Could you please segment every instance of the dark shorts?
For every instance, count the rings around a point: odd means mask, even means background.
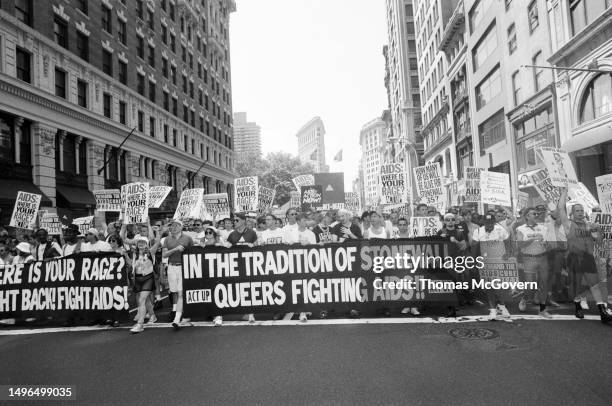
[[[154,276],[153,272],[145,276],[140,275],[136,275],[135,278],[134,292],[151,291],[155,290]]]
[[[597,273],[597,266],[593,255],[586,253],[569,253],[567,260],[570,269],[572,269],[576,273]]]

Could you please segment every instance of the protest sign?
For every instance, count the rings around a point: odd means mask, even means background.
[[[276,189],[271,189],[263,186],[259,186],[258,204],[258,208],[261,213],[271,208],[274,202],[275,195],[276,193]]]
[[[64,315],[78,315],[114,319],[129,315],[127,273],[125,258],[115,253],[84,253],[64,257],[16,265],[0,265],[0,274],[2,278],[0,285],[0,318],[13,317],[60,317]]]
[[[391,164],[384,164],[380,166],[380,177],[382,204],[390,204],[407,203],[409,199],[409,190],[408,179],[401,163],[393,163]]]
[[[572,163],[568,153],[565,151],[560,149],[548,147],[543,147],[539,149],[540,156],[547,170],[553,186],[560,187],[570,187],[577,186],[578,180]]]
[[[529,193],[520,191],[519,190],[518,195],[517,210],[521,210],[527,207],[527,205],[529,198]]]
[[[41,201],[43,195],[29,193],[21,191],[19,191],[16,199],[9,226],[24,229],[33,229],[35,225],[38,211]]]
[[[594,223],[600,228],[600,232],[603,238],[602,242],[595,244],[594,249],[594,256],[597,258],[601,258],[612,259],[612,212],[604,212],[602,213],[593,213],[592,218]]]
[[[344,173],[340,172],[341,173],[314,173],[314,185],[322,185],[322,204],[345,204],[344,185]]]
[[[290,191],[290,207],[294,208],[298,208],[301,207],[301,191],[299,190],[297,191]]]
[[[179,200],[173,219],[182,220],[187,219],[200,218],[201,213],[200,211],[202,204],[204,189],[202,188],[196,188],[194,189],[185,189],[182,193]]]
[[[519,282],[520,280],[516,261],[497,259],[492,259],[484,258],[484,266],[479,271],[480,278],[485,280],[486,282],[490,282],[496,279],[502,282]]]
[[[508,207],[512,207],[510,183],[508,174],[489,171],[484,171],[480,173],[481,201],[486,204],[499,205]]]
[[[345,192],[345,208],[354,214],[361,214],[361,207],[359,195],[358,193],[350,192]]]
[[[309,186],[301,186],[301,202],[300,207],[303,212],[308,212],[312,210],[316,210],[322,206],[322,185],[313,185]]]
[[[219,193],[217,194],[207,194],[203,196],[203,205],[206,211],[212,218],[215,222],[223,219],[231,217],[230,212],[228,193]]]
[[[238,247],[228,249],[192,247],[183,253],[183,284],[185,295],[185,311],[192,315],[204,316],[249,313],[283,313],[295,311],[319,311],[323,309],[337,312],[351,310],[372,311],[385,305],[403,305],[433,302],[453,304],[457,301],[452,288],[448,288],[449,274],[456,272],[448,253],[448,242],[437,238],[411,240],[407,239],[372,241],[351,241],[325,246],[311,245],[296,247],[284,245],[268,245],[254,248]],[[412,263],[381,262],[387,255],[391,259],[397,254],[417,258],[435,258]],[[445,286],[429,283],[436,281],[445,282]]]
[[[544,168],[534,172],[531,176],[531,179],[534,187],[540,196],[547,203],[549,210],[555,210],[556,207],[561,197],[561,192],[560,188],[553,185],[549,176],[548,175],[548,170]]]
[[[103,212],[121,212],[121,197],[119,189],[106,189],[104,190],[98,190],[92,191],[96,202],[96,211]]]
[[[595,178],[596,186],[597,190],[598,198],[602,211],[612,213],[612,174],[607,174]]]
[[[85,216],[87,217],[74,218],[72,224],[77,225],[79,228],[79,234],[83,234],[84,235],[86,234],[88,229],[93,227],[94,221],[94,216]]]
[[[298,192],[299,191],[300,191],[302,186],[308,186],[313,185],[315,184],[314,175],[312,174],[306,174],[304,175],[300,175],[292,179],[293,182]]]
[[[257,211],[258,201],[258,179],[255,175],[254,177],[248,177],[238,178],[234,180],[235,195],[234,202],[235,213],[236,212]]]
[[[420,200],[420,202],[436,208],[439,212],[444,212],[446,200],[446,193],[442,186],[441,173],[439,162],[435,162],[424,166],[416,167],[413,169],[416,182],[417,194]]]
[[[159,208],[168,195],[173,188],[169,186],[154,186],[149,188],[149,208]]]
[[[149,196],[149,182],[136,182],[127,184],[125,190],[125,212],[123,220],[125,224],[131,224],[146,223],[148,220]]]
[[[481,203],[480,177],[480,173],[486,170],[479,167],[466,167],[465,176],[466,189],[465,193],[465,197],[464,201],[466,202]]]
[[[55,213],[50,213],[46,212],[42,217],[39,222],[39,228],[47,230],[49,235],[62,235],[62,229],[61,231],[62,224],[59,219],[58,215]]]
[[[442,227],[439,217],[435,216],[427,216],[425,217],[411,217],[410,220],[409,234],[412,238],[416,237],[420,237],[435,236]]]

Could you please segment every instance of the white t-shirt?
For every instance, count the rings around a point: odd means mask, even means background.
[[[370,239],[388,239],[389,235],[387,229],[383,227],[380,228],[380,232],[378,234],[374,232],[374,231],[373,227],[370,227],[367,231],[367,238]]]
[[[474,231],[473,238],[474,241],[480,242],[481,253],[483,257],[492,258],[502,258],[506,253],[504,241],[509,238],[509,234],[506,229],[498,224],[495,224],[493,229],[490,233],[485,231],[485,227],[483,226]]]
[[[288,224],[284,226],[282,230],[283,234],[282,235],[282,239],[283,243],[288,244],[300,243],[299,242],[298,227],[297,223],[292,225]]]
[[[98,240],[97,242],[93,244],[88,242],[83,243],[81,246],[81,252],[113,252],[113,250],[109,243],[106,243],[108,242],[102,240]]]
[[[535,237],[539,237],[546,241],[546,237],[547,231],[545,225],[542,223],[536,225],[531,227],[526,224],[519,226],[516,230],[517,236],[517,240],[524,241],[528,240]],[[532,241],[530,244],[520,249],[523,254],[533,255],[537,255],[542,254],[546,252],[546,247],[542,241]],[[518,237],[522,237],[519,239]]]
[[[73,244],[66,243],[63,248],[62,253],[63,256],[67,256],[72,254],[75,252],[77,245],[78,247],[78,242]]]
[[[314,233],[310,230],[308,229],[303,230],[305,231],[299,231],[298,229],[298,241],[302,244],[316,244],[316,237]]]
[[[267,229],[259,233],[260,237],[260,242],[262,245],[273,244],[279,244],[283,242],[283,236],[284,234],[283,229],[277,228],[273,230]]]

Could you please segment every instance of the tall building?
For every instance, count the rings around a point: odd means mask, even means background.
[[[301,162],[306,163],[310,163],[313,165],[315,172],[329,172],[329,166],[325,164],[325,144],[324,140],[325,130],[323,123],[320,117],[315,117],[309,121],[297,132],[296,136],[298,140],[298,156]]]
[[[247,122],[247,112],[235,112],[234,114],[233,129],[236,159],[240,161],[248,160],[250,158],[255,157],[259,158],[262,154],[261,139],[261,128],[254,122]]]
[[[535,151],[542,146],[555,146],[557,137],[556,126],[556,104],[554,100],[555,88],[552,82],[552,71],[541,67],[547,65],[552,52],[546,0],[533,0],[528,2],[504,1],[463,0],[467,17],[467,70],[470,74],[469,99],[475,160],[476,165],[490,170],[509,174],[514,202],[517,198],[518,180],[540,164]],[[537,192],[524,183],[521,187],[532,196],[529,205],[540,201]],[[525,69],[522,65],[535,65],[540,67]]]
[[[385,136],[394,146],[395,162],[403,162],[407,172],[412,174],[412,168],[419,165],[420,157],[423,152],[420,131],[422,122],[420,108],[421,104],[419,88],[418,67],[416,50],[415,29],[413,10],[413,0],[386,0],[386,7],[388,38],[388,47],[384,50],[388,72],[388,92],[390,99],[391,129]]]
[[[609,33],[612,29],[612,2],[601,0],[584,0],[568,1],[554,0],[550,2],[548,10],[552,37],[553,54],[548,59],[554,66],[570,68],[556,71],[556,89],[561,147],[570,153],[579,179],[597,197],[594,181],[595,176],[612,173],[612,40]],[[548,9],[540,9],[542,14]]]
[[[94,202],[91,190],[114,188],[128,182],[145,181],[153,185],[170,185],[174,189],[168,201],[172,201],[186,187],[203,187],[209,192],[232,192],[234,158],[232,124],[229,30],[229,14],[235,10],[234,0],[162,0],[157,2],[140,0],[52,0],[48,1],[17,0],[0,2],[0,151],[0,223],[7,224],[18,189],[43,194],[42,207],[72,216],[86,215],[92,212]],[[122,148],[118,147],[133,128],[134,132]]]
[[[389,162],[384,158],[387,135],[387,124],[380,118],[375,118],[363,126],[360,132],[361,159],[363,175],[363,190],[364,200],[362,200],[365,209],[378,205],[381,196],[381,192],[379,178],[381,164]]]
[[[443,177],[445,177],[445,185],[449,185],[451,180],[456,177],[456,159],[450,102],[448,95],[451,93],[449,80],[447,75],[448,67],[447,60],[444,53],[440,49],[441,40],[446,26],[457,4],[458,0],[444,0],[440,1],[419,1],[415,9],[416,40],[421,107],[421,113],[423,121],[421,133],[423,140],[424,151],[422,156],[426,163],[433,162],[439,163]]]

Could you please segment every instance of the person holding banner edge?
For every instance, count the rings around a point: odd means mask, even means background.
[[[172,325],[175,331],[179,331],[183,310],[183,295],[182,272],[182,252],[187,248],[193,246],[193,241],[190,236],[183,233],[183,222],[174,218],[170,223],[170,234],[165,238],[162,249],[162,258],[168,258],[168,266],[167,271],[168,277],[169,289],[173,294],[173,310],[174,316],[172,321]]]

